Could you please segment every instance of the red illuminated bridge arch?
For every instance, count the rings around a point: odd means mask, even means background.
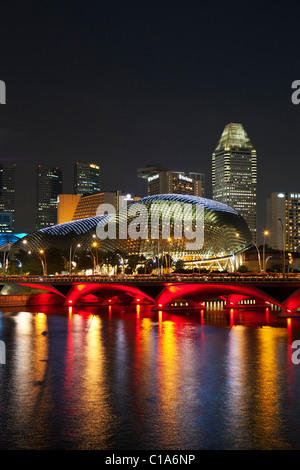
[[[141,301],[146,300],[152,303],[154,302],[154,299],[135,286],[130,285],[97,283],[79,283],[73,285],[68,293],[66,297],[66,303],[74,304],[84,297],[91,294],[99,294],[103,299],[106,298],[122,294],[126,294],[137,298],[141,300]]]
[[[203,284],[170,284],[172,283],[166,285],[160,294],[156,297],[154,307],[158,309],[164,307],[173,302],[181,298],[192,297],[196,298],[200,301],[206,301],[215,297],[222,297],[226,296],[228,300],[231,304],[235,304],[241,300],[247,298],[252,298],[260,302],[264,303],[268,302],[280,306],[280,302],[265,294],[257,288],[243,285],[229,284],[224,285],[207,283]]]
[[[156,282],[152,283],[140,282],[85,282],[69,283],[62,288],[61,284],[54,279],[52,282],[16,282],[16,284],[32,289],[31,301],[42,303],[50,302],[73,304],[86,301],[88,295],[93,295],[95,302],[104,301],[111,297],[128,295],[134,301],[151,303],[154,310],[164,308],[182,298],[190,298],[197,303],[207,301],[217,297],[225,301],[227,306],[238,306],[238,302],[244,299],[254,298],[258,307],[269,303],[279,306],[282,312],[288,314],[296,314],[300,312],[300,290],[298,282],[290,283],[274,282],[272,286],[261,283],[255,284],[236,282],[229,283],[211,282]],[[35,295],[40,292],[39,296]]]

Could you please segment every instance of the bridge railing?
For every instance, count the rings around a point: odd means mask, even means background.
[[[226,282],[239,282],[243,283],[258,282],[300,282],[300,273],[293,273],[284,275],[280,274],[251,274],[243,275],[236,273],[216,274],[218,273],[208,274],[190,274],[172,273],[174,274],[150,275],[115,275],[110,276],[102,275],[70,275],[28,276],[0,276],[0,284],[5,282],[28,283],[63,283],[94,282],[108,283],[137,282],[194,282],[215,282],[219,283]]]

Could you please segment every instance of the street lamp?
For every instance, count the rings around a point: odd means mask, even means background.
[[[118,253],[116,253],[116,256],[119,258],[120,262],[119,260],[119,265],[122,266],[121,270],[121,274],[123,273],[124,265],[124,260],[122,256]],[[118,273],[118,265],[117,267],[117,275]]]
[[[171,241],[172,243],[172,238],[169,237],[167,240],[168,244],[168,251],[167,264],[166,262],[168,271],[169,273],[171,268],[171,263],[170,246]]]
[[[263,272],[267,271],[266,270],[265,255],[265,237],[268,236],[269,236],[269,231],[267,230],[264,231],[263,247]]]
[[[93,274],[95,274],[95,263],[96,265],[95,260],[95,258],[92,252],[92,251],[89,252],[92,254],[89,254],[85,255],[93,260]]]
[[[160,259],[159,261],[160,253],[160,240],[159,235],[158,233],[157,246],[157,273],[159,276],[160,272]],[[146,243],[148,243],[151,241],[148,239],[146,239]]]
[[[96,256],[92,253],[92,249],[91,252],[93,256],[94,262],[94,274],[96,270],[96,268],[98,265],[98,246],[97,242],[94,241],[92,244],[92,247],[95,248]]]
[[[231,252],[232,255],[231,260],[230,260],[233,272],[235,272],[237,267],[236,257],[235,257],[234,253]],[[240,233],[238,232],[237,233],[236,231],[235,236],[238,240],[240,236]]]
[[[259,271],[260,272],[262,272],[263,269],[261,265],[261,261],[260,252],[258,247],[256,243],[252,240],[252,242],[256,249],[258,254]]]
[[[158,237],[157,244],[157,264],[158,262],[157,267],[157,274],[160,275],[160,262],[159,258],[160,254],[160,240]]]
[[[10,250],[11,250],[13,244],[10,240],[8,243],[8,250],[3,252],[3,274],[5,277],[8,266]]]
[[[41,261],[43,269],[43,274],[44,276],[47,275],[47,266],[45,252],[42,248],[41,250],[40,248],[39,253],[41,256],[39,257]]]
[[[69,255],[69,275],[73,274],[72,273],[72,262],[75,256],[76,251],[81,245],[78,243],[75,247],[74,251],[72,254],[73,242],[74,239],[73,238],[70,246]]]

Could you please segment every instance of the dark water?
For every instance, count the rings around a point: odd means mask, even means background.
[[[97,449],[101,450],[144,449],[300,449],[300,366],[292,362],[292,341],[300,338],[300,320],[277,319],[277,313],[262,310],[180,314],[154,313],[142,306],[134,310],[114,307],[101,311],[92,308],[72,311],[41,308],[37,311],[0,311],[0,338],[6,345],[6,364],[0,364],[0,449]]]

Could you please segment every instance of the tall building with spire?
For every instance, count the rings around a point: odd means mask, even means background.
[[[243,216],[247,223],[251,232],[254,242],[256,242],[257,234],[256,200],[257,180],[257,158],[256,151],[245,130],[242,124],[236,123],[231,123],[226,125],[215,149],[212,155],[212,187],[213,199],[228,205],[235,209]]]

